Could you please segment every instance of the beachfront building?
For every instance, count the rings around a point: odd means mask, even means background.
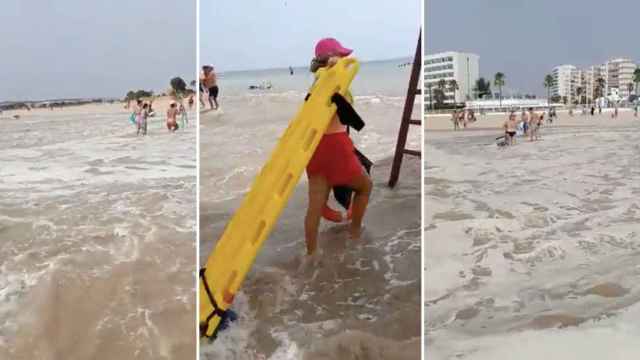
[[[626,98],[633,93],[629,91],[630,84],[633,84],[633,73],[637,65],[627,58],[617,58],[608,61],[605,65],[606,69],[607,95],[611,94],[611,89],[615,88],[620,97]]]
[[[433,91],[439,87],[439,81],[444,80],[446,85],[444,89],[445,97],[445,104],[461,103],[474,98],[473,89],[477,80],[479,79],[479,56],[474,54],[450,51],[426,56],[424,60],[423,69],[424,79],[424,100],[425,106],[428,106],[431,102],[435,104],[435,99],[431,100],[431,96],[433,96]],[[458,89],[455,92],[450,86],[451,79],[457,82]]]
[[[610,60],[603,64],[590,66],[584,69],[578,69],[572,65],[563,65],[555,67],[552,72],[554,80],[554,84],[551,89],[551,95],[560,97],[562,102],[571,103],[580,103],[580,97],[588,103],[595,101],[597,97],[603,96],[614,102],[618,102],[627,98],[635,92],[629,90],[631,84],[633,84],[633,73],[637,66],[629,58],[616,58]],[[602,79],[602,91],[598,94],[599,79]],[[582,94],[578,98],[578,92]]]
[[[570,103],[576,96],[576,92],[581,75],[577,68],[572,65],[561,65],[556,67],[552,70],[553,84],[550,92],[552,97],[559,97],[564,101]]]

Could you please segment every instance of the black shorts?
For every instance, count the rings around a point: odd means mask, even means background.
[[[214,97],[212,98],[217,99],[219,91],[219,90],[218,86],[214,86],[210,88],[209,89],[209,97]]]
[[[516,132],[514,131],[508,131],[505,133],[511,137],[514,137],[516,134]]]

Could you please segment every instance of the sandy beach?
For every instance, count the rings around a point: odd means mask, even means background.
[[[240,318],[212,344],[202,343],[201,359],[232,359],[416,359],[420,353],[420,253],[420,160],[407,156],[399,184],[394,191],[386,187],[404,99],[398,96],[376,95],[359,96],[356,92],[356,108],[367,124],[361,134],[353,133],[355,145],[376,163],[373,172],[374,189],[366,218],[363,238],[357,242],[348,240],[347,225],[322,222],[318,243],[323,253],[318,266],[299,270],[300,263],[305,251],[303,221],[307,203],[306,176],[302,178],[273,232],[266,242],[233,305]],[[302,102],[305,93],[289,90],[280,92],[264,92],[221,97],[222,110],[206,112],[201,118],[201,223],[201,262],[206,261],[207,256],[279,137]],[[421,135],[418,127],[409,136],[410,147],[420,149]],[[397,76],[408,76],[408,70],[399,70]]]
[[[638,341],[640,334],[640,156],[640,122],[630,111],[622,111],[618,119],[611,119],[609,112],[596,117],[559,113],[559,119],[541,130],[542,140],[533,143],[518,137],[516,146],[498,149],[494,139],[502,134],[500,127],[507,115],[489,115],[482,117],[467,130],[454,132],[448,116],[428,117],[425,138],[425,298],[426,358],[435,359],[631,359],[640,356]]]
[[[167,98],[154,102],[158,114],[149,120],[149,136],[136,138],[135,127],[128,122],[129,112],[122,103],[88,105],[51,110],[19,111],[20,119],[10,118],[15,112],[5,112],[0,116],[3,127],[3,140],[0,147],[0,266],[0,359],[105,359],[124,358],[149,359],[185,359],[195,357],[195,215],[196,154],[195,149],[196,129],[194,124],[173,134],[168,133],[164,124]]]

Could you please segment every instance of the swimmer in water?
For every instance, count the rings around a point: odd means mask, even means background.
[[[200,82],[202,83],[204,88],[208,90],[208,100],[211,109],[216,110],[220,107],[217,100],[218,96],[219,90],[217,83],[217,77],[213,66],[206,65],[202,67],[202,71],[200,77]],[[213,106],[215,102],[215,107]]]
[[[140,109],[136,112],[137,135],[138,136],[139,136],[141,132],[143,136],[146,136],[147,132],[147,120],[149,112],[148,111],[149,105],[145,103],[144,103]]]
[[[357,239],[361,236],[362,222],[368,203],[372,187],[372,182],[356,155],[354,146],[347,132],[347,126],[342,124],[336,113],[331,121],[312,157],[306,169],[308,180],[309,203],[305,219],[305,232],[307,255],[313,255],[317,249],[317,239],[320,220],[331,190],[332,186],[347,186],[352,189],[355,195],[352,202],[352,218],[350,228],[350,234],[353,239]],[[353,50],[344,48],[336,39],[327,38],[319,41],[315,49],[315,57],[312,63],[311,69],[314,73],[318,68],[334,66],[340,58],[349,56]]]
[[[168,130],[171,132],[175,132],[178,129],[177,118],[178,113],[177,104],[175,101],[171,101],[170,106],[166,113],[167,119],[166,125]]]

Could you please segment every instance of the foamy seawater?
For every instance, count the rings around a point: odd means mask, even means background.
[[[376,163],[373,172],[374,189],[366,217],[364,238],[357,242],[348,240],[347,225],[321,223],[319,242],[322,254],[316,264],[303,263],[304,245],[303,219],[307,204],[306,179],[304,175],[272,233],[266,242],[233,305],[240,318],[213,343],[201,342],[201,356],[205,359],[412,359],[420,357],[420,237],[420,162],[418,158],[405,157],[402,179],[394,191],[386,187],[404,100],[403,96],[385,92],[384,88],[370,87],[363,96],[354,86],[355,106],[367,124],[361,133],[351,133],[356,146]],[[201,186],[200,261],[204,263],[221,233],[282,133],[302,102],[310,82],[304,81],[297,90],[249,92],[220,96],[221,110],[207,112],[201,116]],[[406,93],[409,71],[394,64],[385,70],[395,74],[394,81],[403,84],[398,94]],[[413,128],[409,137],[409,147],[420,150],[421,136],[420,128]],[[363,77],[361,82],[388,83],[376,78]],[[416,105],[413,113],[419,118],[420,106]],[[225,94],[224,81],[220,93]],[[367,74],[363,71],[356,78]]]
[[[640,172],[637,166],[640,162],[638,123],[629,113],[619,120],[611,120],[607,117],[574,119],[579,125],[563,125],[564,118],[542,130],[542,141],[531,143],[522,139],[512,148],[501,149],[494,144],[498,131],[426,132],[425,205],[425,282],[426,356],[432,359],[630,359],[639,357],[640,313]]]
[[[21,112],[22,119],[2,119],[4,139],[0,144],[0,291],[0,359],[111,359],[116,358],[161,359],[191,358],[195,357],[195,299],[194,295],[195,233],[195,185],[196,181],[195,124],[169,135],[161,117],[150,119],[149,136],[136,138],[134,126],[128,122],[128,113],[119,105],[101,105],[50,111]]]

